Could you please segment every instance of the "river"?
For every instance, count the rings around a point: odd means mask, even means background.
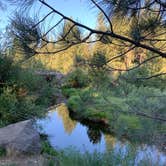
[[[72,147],[77,149],[78,150],[82,153],[89,151],[87,152],[92,153],[95,151],[100,152],[102,153],[111,150],[109,149],[113,149],[116,151],[120,151],[125,154],[127,151],[130,144],[127,140],[121,141],[112,135],[103,133],[100,129],[95,129],[82,124],[81,123],[71,119],[67,108],[65,104],[61,104],[55,109],[50,110],[47,117],[38,121],[37,123],[40,127],[40,132],[45,134],[48,135],[48,139],[52,147],[62,150],[66,148]],[[149,158],[152,162],[153,163],[158,165],[165,166],[166,162],[166,155],[154,146],[142,145],[140,145],[136,147],[137,151],[136,157],[137,163],[144,158]]]

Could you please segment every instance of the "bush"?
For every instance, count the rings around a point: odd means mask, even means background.
[[[0,97],[0,125],[1,127],[5,125],[19,121],[28,119],[32,118],[36,118],[40,117],[44,115],[45,109],[47,107],[54,102],[55,104],[55,99],[56,89],[55,85],[47,83],[45,79],[40,76],[37,76],[33,70],[21,67],[20,65],[16,64],[9,58],[5,56],[1,57],[0,58]]]
[[[135,135],[137,135],[140,131],[142,129],[142,125],[138,117],[129,115],[125,115],[121,114],[118,119],[117,122],[116,127],[115,125],[115,130],[118,134],[122,136],[123,135],[130,136],[128,137]]]
[[[0,147],[0,157],[6,156],[6,150],[4,148]]]
[[[41,153],[43,154],[47,154],[52,156],[56,156],[57,154],[57,152],[53,149],[48,141],[43,141],[42,144],[42,148]]]
[[[0,113],[1,121],[5,123],[5,124],[12,123],[23,120],[31,118],[39,117],[42,116],[44,111],[43,110],[39,105],[35,105],[34,100],[31,98],[27,96],[23,98],[19,99],[16,93],[12,91],[14,90],[10,88],[4,88],[3,91],[0,96]]]
[[[11,79],[12,74],[11,73],[13,68],[12,63],[12,59],[11,59],[7,57],[2,57],[1,53],[0,56],[0,82],[2,83],[6,83],[4,82],[9,81],[10,77]]]
[[[81,69],[77,68],[77,69],[68,75],[66,80],[65,83],[65,87],[72,88],[80,88],[84,87],[88,85],[88,77]]]
[[[52,86],[51,87],[49,83],[45,83],[41,88],[39,91],[39,93],[38,97],[36,101],[36,104],[45,106],[49,107],[47,106],[54,105],[56,102],[56,97],[57,89],[54,85]]]
[[[78,95],[80,91],[78,90],[80,89],[70,88],[64,88],[63,91],[63,93],[67,98],[74,95]]]
[[[80,96],[76,95],[77,96],[71,96],[68,101],[67,104],[68,108],[73,111],[76,112],[82,112],[83,108],[83,104],[84,104],[81,99]]]
[[[89,108],[85,109],[85,113],[88,118],[93,118],[91,119],[96,118],[98,119],[99,117],[99,119],[108,118],[107,115],[108,114],[104,111],[101,111],[94,108],[88,107]]]

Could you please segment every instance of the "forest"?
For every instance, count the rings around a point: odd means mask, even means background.
[[[96,136],[95,142],[100,143],[101,134],[96,131],[94,127],[100,128],[101,132],[114,136],[119,140],[128,140],[132,145],[128,153],[125,157],[115,153],[112,148],[111,152],[78,154],[76,150],[70,149],[60,151],[52,147],[49,139],[42,142],[42,152],[46,153],[51,156],[56,156],[59,160],[60,165],[93,165],[97,166],[116,165],[141,165],[164,165],[164,163],[154,163],[147,158],[139,163],[135,164],[135,152],[132,148],[144,144],[151,146],[156,146],[164,155],[164,161],[166,162],[165,150],[166,150],[166,0],[85,0],[83,4],[95,12],[96,20],[95,27],[93,28],[56,9],[56,2],[49,0],[3,0],[0,3],[0,10],[5,11],[5,6],[12,6],[14,9],[4,30],[0,30],[0,128],[21,121],[31,119],[35,121],[46,117],[50,108],[58,104],[65,103],[71,119],[94,129],[91,137]],[[0,146],[0,159],[4,154]],[[49,165],[55,165],[55,162],[51,160]],[[65,122],[70,125],[69,121]],[[48,74],[55,73],[55,75]]]

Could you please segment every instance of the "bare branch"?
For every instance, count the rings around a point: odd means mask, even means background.
[[[42,36],[44,37],[56,27],[63,21],[63,18],[61,19],[53,26]]]
[[[98,30],[93,29],[89,27],[77,22],[70,18],[64,15],[60,12],[56,10],[51,6],[47,3],[45,1],[39,0],[42,4],[46,6],[60,16],[64,19],[65,19],[71,22],[76,26],[83,28],[91,32],[92,33],[103,35],[107,35],[116,39],[118,39],[132,44],[136,46],[137,47],[139,47],[150,51],[159,55],[164,58],[166,58],[166,52],[163,52],[158,49],[155,48],[150,46],[133,40],[124,36],[122,36],[118,34],[114,33],[110,31],[106,31],[106,32]]]
[[[55,12],[52,11],[50,12],[45,16],[37,23],[31,28],[33,29],[34,28],[44,21],[47,17],[53,13]]]
[[[103,14],[109,23],[111,31],[112,33],[113,31],[113,26],[110,20],[110,19],[104,11],[95,1],[96,0],[91,0],[94,5],[95,3],[95,5]]]
[[[138,80],[147,80],[153,78],[159,77],[165,75],[166,75],[166,72],[162,72],[164,73],[159,73],[151,76],[145,77],[135,78]]]
[[[107,63],[108,63],[123,56],[125,55],[136,47],[137,46],[134,46],[132,47],[123,53],[119,55],[115,56],[108,60],[107,59]]]
[[[108,69],[109,67],[112,72],[112,70],[117,71],[130,71],[135,69],[150,61],[152,60],[160,57],[160,55],[156,55],[156,56],[151,57],[147,59],[135,66],[131,68],[127,69],[125,69],[115,68],[107,65],[108,67]]]

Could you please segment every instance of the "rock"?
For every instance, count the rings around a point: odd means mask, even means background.
[[[32,120],[28,120],[13,124],[3,128],[0,128],[0,147],[6,149],[7,153],[8,156],[23,154],[39,154],[41,150],[40,136],[36,129],[34,128]]]

